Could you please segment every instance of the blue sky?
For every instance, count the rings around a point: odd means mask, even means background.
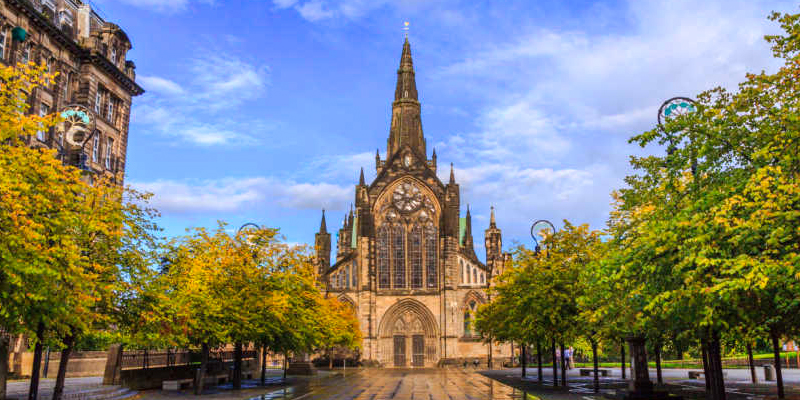
[[[770,10],[797,12],[794,2],[658,0],[594,2],[412,0],[404,1],[368,0],[94,0],[102,16],[124,28],[135,46],[127,57],[137,64],[137,80],[148,92],[135,99],[128,146],[127,184],[152,192],[168,235],[181,234],[186,227],[215,225],[215,220],[225,220],[235,227],[249,221],[280,228],[289,242],[312,243],[323,206],[328,210],[328,228],[336,228],[352,201],[360,167],[364,167],[368,180],[375,176],[374,155],[377,148],[384,157],[397,68],[403,40],[402,23],[408,21],[428,149],[436,148],[442,178],[446,178],[451,161],[462,189],[462,208],[471,205],[477,250],[481,253],[490,204],[495,206],[507,249],[516,242],[530,244],[529,227],[534,219],[567,220],[602,228],[610,207],[609,191],[622,186],[622,178],[630,172],[627,155],[662,150],[627,145],[628,137],[653,127],[660,102],[672,96],[689,96],[718,85],[734,88],[747,72],[775,69],[777,65],[762,37],[778,28],[765,18]]]

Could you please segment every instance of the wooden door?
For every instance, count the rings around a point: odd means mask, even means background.
[[[424,367],[424,349],[425,351],[424,336],[422,335],[412,335],[412,365],[416,367]]]
[[[401,335],[394,335],[394,347],[393,345],[394,352],[394,367],[406,367],[406,337]]]

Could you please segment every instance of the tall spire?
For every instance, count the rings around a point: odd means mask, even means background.
[[[496,223],[494,207],[492,206],[491,205],[490,224],[490,228],[496,228]]]
[[[365,186],[364,170],[362,166],[361,168],[359,181],[359,185],[364,186]]]
[[[326,210],[322,209],[322,215],[319,233],[327,233],[327,230],[325,216],[325,211]]]
[[[423,159],[426,155],[425,143],[420,116],[420,105],[415,80],[415,75],[409,42],[407,37],[404,42],[401,56],[400,65],[397,71],[397,81],[394,101],[392,105],[392,119],[387,147],[387,161],[402,145],[407,145]]]
[[[451,168],[450,173],[449,184],[455,184],[454,171],[454,166],[452,162],[451,163]]]

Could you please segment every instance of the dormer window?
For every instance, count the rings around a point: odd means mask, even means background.
[[[73,25],[73,18],[71,13],[67,10],[61,10],[58,15],[59,15],[59,25],[67,25],[71,28]]]

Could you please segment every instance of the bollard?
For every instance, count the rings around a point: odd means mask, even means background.
[[[775,369],[773,365],[770,364],[762,366],[764,367],[764,377],[765,381],[774,381],[775,379]]]

